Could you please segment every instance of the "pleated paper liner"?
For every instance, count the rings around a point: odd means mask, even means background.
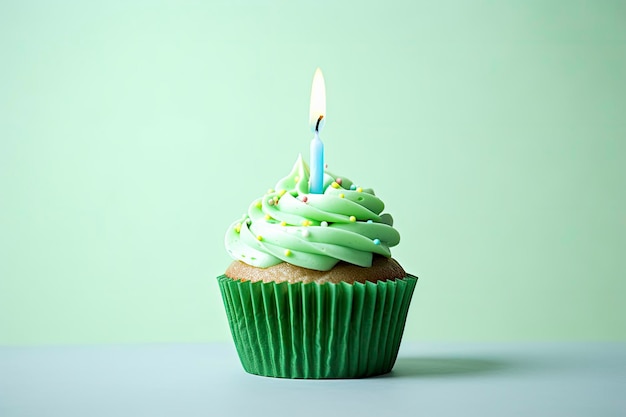
[[[239,357],[245,370],[252,374],[275,377],[294,378],[358,378],[383,374],[391,371],[397,356],[412,295],[418,278],[411,275],[395,280],[349,284],[345,283],[267,283],[235,280],[222,275],[218,279],[231,331]]]

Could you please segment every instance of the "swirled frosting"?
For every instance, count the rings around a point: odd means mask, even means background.
[[[359,187],[345,177],[338,177],[326,171],[324,175],[324,194],[309,194],[309,167],[299,156],[290,174],[278,182],[276,186],[251,204],[246,214],[228,228],[225,238],[226,249],[232,257],[253,266],[264,268],[283,262],[306,268],[323,271],[330,270],[339,260],[365,267],[371,266],[374,253],[390,257],[390,247],[399,244],[400,235],[393,227],[393,220],[390,214],[381,214],[385,204],[375,195],[373,190]]]

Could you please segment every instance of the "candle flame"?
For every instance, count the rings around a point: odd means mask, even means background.
[[[326,98],[324,78],[320,68],[317,68],[314,75],[311,91],[309,119],[309,125],[313,131],[319,131],[323,126],[326,115]]]

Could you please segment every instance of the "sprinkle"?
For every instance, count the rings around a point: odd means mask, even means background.
[[[281,189],[279,193],[280,194],[278,195],[282,197],[286,192],[286,190],[285,189]]]
[[[308,230],[302,230],[301,232],[302,236],[306,238],[307,237],[309,237],[310,233]]]
[[[284,227],[285,226],[288,224],[284,221],[283,221],[279,224]]]
[[[342,184],[342,180],[341,178],[337,178],[335,181],[336,183],[340,185]]]
[[[310,220],[306,219],[302,221],[302,225],[306,227],[311,225],[313,223]]]
[[[356,186],[355,184],[351,184],[350,189],[351,190],[356,190]]]
[[[364,190],[360,187],[359,187],[355,190],[358,192],[362,192]]]
[[[367,223],[371,223],[369,224],[373,223],[373,220],[369,219],[368,221],[367,219]]]
[[[336,182],[335,181],[331,183],[331,186],[336,189],[340,188],[340,185]]]
[[[270,193],[274,193],[275,190],[271,188],[269,189],[268,189],[267,193],[270,194]]]
[[[308,197],[306,196],[302,196],[301,201],[306,203],[308,201]]]
[[[252,219],[248,218],[246,220],[246,224],[250,225],[252,221],[250,220]]]
[[[262,205],[261,201],[257,201],[255,204],[256,208],[261,208],[262,206]]]
[[[266,214],[265,217],[266,220],[270,220],[271,218],[272,217],[268,214]]]
[[[381,241],[377,238],[373,240],[373,243],[376,245],[380,245],[381,243]]]
[[[350,222],[356,222],[356,217],[354,216],[350,216],[350,219],[349,217]]]
[[[263,239],[264,238],[260,235],[258,235],[257,238],[258,241],[262,241]]]
[[[240,233],[241,229],[241,223],[238,223],[234,228],[234,229],[236,233]]]
[[[273,199],[269,199],[267,203],[271,206],[273,206],[275,202],[274,201]]]
[[[285,256],[291,256],[291,251],[288,249],[287,248],[284,252]]]
[[[346,196],[342,193],[340,194],[339,195],[340,198],[344,198]]]
[[[322,221],[320,225],[323,227],[328,227],[328,222],[326,221]]]

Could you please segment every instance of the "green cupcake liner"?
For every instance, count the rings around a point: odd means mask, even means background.
[[[230,328],[238,354],[244,369],[249,373],[264,376],[291,378],[358,378],[383,374],[391,371],[397,356],[412,295],[418,278],[411,275],[393,280],[350,284],[346,283],[269,283],[235,280],[222,275],[217,278],[224,302]]]

